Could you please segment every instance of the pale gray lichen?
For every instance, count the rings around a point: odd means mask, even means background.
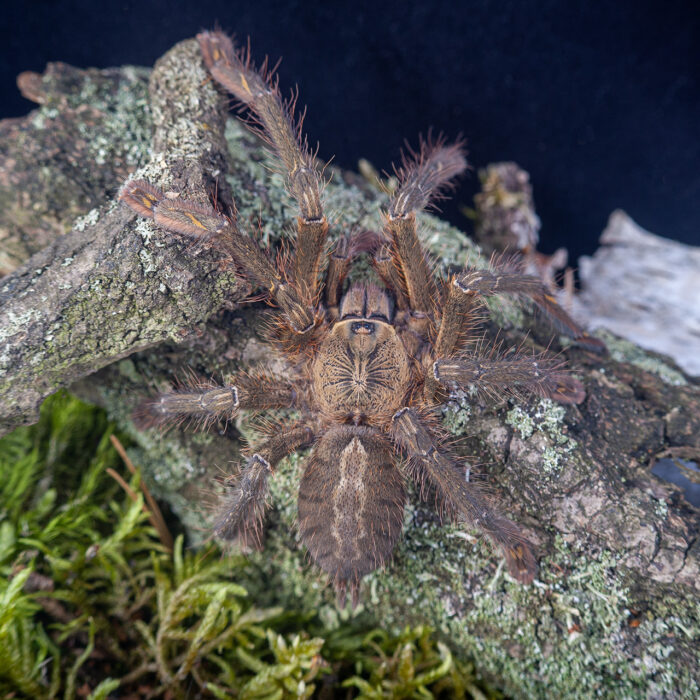
[[[515,405],[506,415],[505,423],[517,430],[522,440],[530,438],[538,430],[550,444],[545,445],[541,457],[541,468],[545,474],[556,474],[566,462],[566,458],[576,449],[577,443],[564,430],[565,407],[548,399],[540,399],[533,409],[528,410],[522,405]]]
[[[443,404],[442,408],[443,424],[452,435],[461,435],[465,433],[471,416],[472,409],[470,396],[465,391],[452,391],[447,402]]]
[[[120,70],[120,81],[117,90],[104,89],[110,85],[90,78],[93,69],[86,71],[85,78],[80,84],[81,88],[77,93],[61,94],[59,99],[64,99],[71,108],[80,109],[88,104],[101,117],[95,126],[86,121],[77,122],[79,134],[89,146],[91,160],[99,165],[110,162],[117,166],[131,167],[140,165],[149,150],[152,136],[147,80],[150,70],[140,67],[126,66]],[[55,108],[53,102],[49,102],[40,108],[40,118],[48,119]]]
[[[73,229],[77,231],[83,231],[87,228],[96,224],[99,219],[100,213],[99,208],[93,208],[86,214],[77,218],[73,224]]]
[[[655,499],[656,501],[655,511],[658,516],[665,519],[668,514],[668,505],[663,498],[658,498],[660,499]]]

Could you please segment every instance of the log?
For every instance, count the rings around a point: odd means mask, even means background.
[[[460,657],[473,658],[481,674],[512,697],[691,697],[697,693],[700,588],[699,513],[684,500],[681,490],[650,474],[650,460],[669,448],[700,449],[700,388],[671,362],[606,332],[605,339],[612,352],[604,359],[570,346],[561,350],[576,374],[585,383],[588,399],[578,407],[562,407],[545,400],[492,403],[458,397],[443,411],[446,424],[471,464],[480,466],[507,514],[523,525],[536,544],[541,568],[531,587],[515,583],[504,570],[499,555],[477,534],[461,526],[441,525],[431,502],[420,502],[414,493],[407,514],[404,535],[389,566],[362,583],[361,604],[354,613],[336,610],[333,593],[295,539],[296,495],[304,454],[283,461],[273,481],[265,550],[251,554],[259,603],[315,611],[332,626],[352,614],[376,623],[402,628],[407,623],[428,622]],[[91,215],[74,224],[76,197],[68,196],[63,210],[59,204],[31,225],[57,235],[0,283],[0,396],[4,430],[33,420],[42,398],[64,385],[106,407],[112,417],[135,438],[131,456],[158,498],[166,501],[180,518],[193,545],[206,537],[216,476],[236,471],[240,439],[256,435],[247,417],[208,433],[138,431],[130,415],[142,397],[165,388],[186,368],[217,379],[262,361],[280,370],[279,362],[261,342],[262,304],[240,305],[248,286],[221,271],[215,252],[194,250],[139,221],[114,200],[122,174],[85,166],[72,172],[76,189],[97,193],[92,177],[113,177],[88,204]],[[226,121],[225,102],[208,81],[193,41],[181,42],[155,64],[147,92],[154,130],[151,152],[145,143],[115,145],[125,135],[106,130],[102,137],[117,148],[128,148],[136,177],[145,177],[166,190],[204,197],[215,184],[224,203],[234,194],[241,222],[253,229],[262,221],[260,236],[274,245],[295,221],[282,178],[267,168],[261,143],[234,120]],[[378,229],[385,197],[358,176],[335,171],[325,193],[335,235],[352,227]],[[478,251],[463,234],[432,216],[420,216],[422,238],[444,266],[478,259]],[[43,176],[32,163],[13,164],[13,177],[1,179],[3,197],[24,202],[5,224],[9,239],[21,239],[22,212],[40,204],[44,190],[29,185]],[[504,338],[549,344],[551,332],[528,314],[505,302],[494,310]],[[0,124],[2,154],[11,153],[19,130],[40,144],[46,129],[63,132],[66,120],[46,117],[47,105],[14,124]],[[106,72],[75,73],[75,82],[61,88],[72,96],[51,103],[57,112],[74,108],[77,94],[89,105],[87,83],[106,76]],[[143,119],[143,106],[123,95],[123,119]],[[56,152],[45,167],[58,174],[71,151]],[[124,76],[135,69],[114,69],[109,75]]]

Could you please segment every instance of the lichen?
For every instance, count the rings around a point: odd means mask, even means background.
[[[597,334],[607,345],[611,358],[619,362],[626,362],[658,376],[665,382],[673,386],[687,386],[687,381],[682,373],[665,362],[657,355],[652,354],[627,340],[619,337],[604,329],[600,329]]]
[[[34,127],[38,129],[48,129],[47,122],[57,118],[66,106],[73,110],[84,110],[88,105],[97,118],[90,120],[77,120],[78,134],[88,146],[88,160],[99,165],[110,163],[114,167],[135,167],[141,164],[150,147],[152,131],[147,87],[148,69],[126,65],[120,70],[118,84],[115,90],[113,81],[94,69],[84,71],[72,84],[79,84],[80,90],[65,89],[60,84],[54,85],[54,75],[48,72],[44,78],[46,102],[40,106],[33,120]]]
[[[505,422],[519,432],[520,439],[527,440],[538,430],[550,444],[545,445],[542,454],[541,468],[545,474],[555,474],[566,462],[567,457],[576,449],[577,443],[564,430],[564,418],[566,412],[564,406],[555,403],[549,399],[540,399],[533,410],[528,411],[524,405],[516,404],[506,415]]]
[[[449,400],[442,407],[443,424],[451,434],[458,436],[467,432],[472,409],[470,396],[466,392],[460,391],[454,391],[450,393]]]
[[[692,697],[695,686],[692,671],[680,669],[671,657],[672,647],[668,642],[669,625],[677,630],[678,613],[657,624],[642,624],[634,631],[639,643],[625,647],[620,638],[629,634],[631,618],[628,586],[630,581],[617,566],[615,555],[603,549],[594,559],[572,544],[558,537],[554,553],[542,559],[540,573],[533,587],[525,588],[509,580],[502,567],[488,566],[481,543],[469,546],[458,531],[431,526],[408,528],[393,567],[397,575],[377,574],[379,606],[388,623],[395,625],[416,617],[442,621],[441,632],[465,654],[478,659],[480,671],[488,678],[497,678],[507,693],[523,698],[557,695],[564,697],[636,697],[643,692],[648,697]],[[692,627],[682,634],[697,640],[698,616],[690,597],[680,617]],[[647,615],[654,620],[659,613],[653,604]],[[423,579],[426,571],[432,575],[428,586]],[[482,580],[482,585],[473,585],[476,578]],[[485,568],[492,573],[483,578]]]

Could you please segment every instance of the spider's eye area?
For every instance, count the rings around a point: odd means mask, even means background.
[[[351,323],[351,331],[353,334],[370,335],[374,335],[376,328],[374,323],[366,321],[356,321]]]

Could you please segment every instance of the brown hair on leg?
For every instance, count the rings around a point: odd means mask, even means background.
[[[321,177],[314,163],[314,157],[301,133],[302,118],[296,125],[293,116],[296,97],[286,103],[282,100],[274,70],[268,70],[266,61],[258,71],[252,62],[249,48],[237,52],[231,39],[221,31],[206,31],[197,35],[205,64],[213,77],[249,109],[257,123],[257,131],[266,140],[282,163],[288,190],[299,206],[298,230],[294,261],[294,280],[302,300],[307,305],[315,304],[318,292],[320,262],[327,235],[328,226],[323,212],[320,195]]]
[[[391,238],[394,255],[406,286],[411,308],[415,311],[426,313],[435,317],[437,309],[437,293],[430,263],[417,235],[415,213],[426,207],[431,200],[435,200],[454,177],[463,172],[467,165],[461,142],[447,146],[439,138],[437,143],[421,140],[418,152],[410,151],[408,156],[404,155],[401,169],[396,169],[400,184],[390,203],[386,225]]]
[[[219,420],[229,421],[236,417],[241,410],[259,410],[283,408],[292,408],[297,406],[298,394],[296,385],[276,378],[260,370],[254,370],[249,373],[240,373],[231,378],[230,383],[221,386],[211,381],[199,380],[192,376],[173,391],[164,393],[143,403],[136,413],[136,420],[145,427],[177,425],[189,421],[204,429]]]
[[[262,529],[262,522],[268,490],[268,480],[279,461],[296,450],[313,442],[313,434],[310,428],[302,425],[296,425],[266,441],[249,457],[236,484],[224,498],[221,506],[220,513],[214,524],[214,535],[227,540],[237,540],[245,547],[257,548],[261,545]]]
[[[506,396],[519,396],[523,391],[566,404],[580,404],[585,398],[585,391],[582,384],[563,369],[563,363],[554,358],[541,355],[528,355],[517,354],[506,357],[438,358],[433,365],[433,377],[444,386],[468,391],[470,387],[476,387],[477,391],[499,397]]]
[[[479,488],[466,480],[463,472],[452,458],[441,450],[423,420],[414,409],[404,408],[396,413],[392,421],[391,432],[392,438],[408,457],[408,465],[412,478],[420,484],[427,481],[436,491],[441,504],[452,519],[462,521],[477,527],[503,551],[510,574],[521,583],[530,583],[534,578],[537,568],[536,561],[526,540],[515,524],[494,512],[493,508]]]
[[[539,278],[522,273],[516,260],[500,260],[492,261],[491,270],[467,269],[454,278],[453,284],[465,293],[481,295],[485,297],[502,293],[515,295],[528,298],[533,301],[557,330],[569,336],[580,346],[599,354],[606,352],[605,344],[582,329],[560,305],[543,285]]]

